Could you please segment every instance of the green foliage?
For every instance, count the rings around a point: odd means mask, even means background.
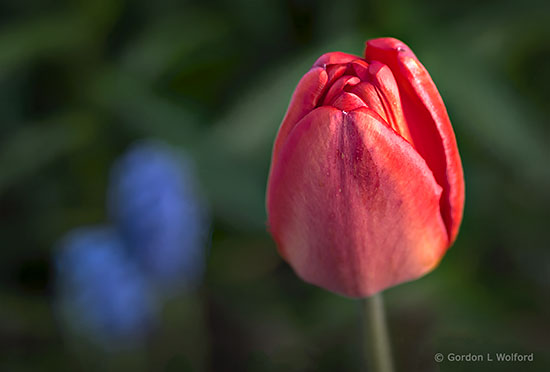
[[[550,136],[548,95],[550,54],[550,8],[546,2],[409,2],[400,0],[372,3],[357,1],[159,1],[85,1],[44,4],[34,1],[8,1],[0,5],[0,235],[0,370],[144,370],[357,371],[362,367],[358,304],[302,283],[279,257],[265,227],[264,196],[272,143],[296,82],[322,52],[337,50],[360,54],[366,38],[394,35],[408,43],[429,70],[446,103],[457,135],[466,175],[466,207],[462,233],[439,267],[425,278],[387,291],[390,324],[397,368],[408,371],[465,370],[549,370],[550,256],[547,233],[550,220]],[[158,137],[184,149],[194,157],[205,193],[211,203],[215,220],[208,273],[200,295],[175,299],[163,312],[162,323],[149,346],[126,354],[106,355],[63,331],[53,313],[53,265],[51,257],[56,241],[68,228],[105,221],[104,195],[110,164],[135,138]],[[445,363],[438,365],[432,360],[435,353],[535,352],[535,361],[530,365]]]

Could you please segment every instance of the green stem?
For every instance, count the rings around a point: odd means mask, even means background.
[[[362,312],[364,320],[364,332],[365,338],[364,342],[365,348],[365,356],[369,367],[369,371],[378,372],[393,372],[393,366],[388,332],[382,295],[378,293],[361,301],[362,307]]]

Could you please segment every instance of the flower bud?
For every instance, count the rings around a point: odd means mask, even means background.
[[[456,238],[462,217],[464,200],[464,184],[462,168],[454,134],[443,102],[429,74],[409,48],[395,38],[368,40],[364,58],[340,52],[328,53],[319,58],[298,84],[274,144],[267,194],[267,207],[269,228],[281,254],[304,280],[334,292],[352,297],[369,296],[391,286],[420,277],[433,269]]]

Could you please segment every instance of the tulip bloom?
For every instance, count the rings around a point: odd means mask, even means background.
[[[464,200],[464,183],[461,163],[453,130],[441,97],[427,71],[404,43],[392,38],[368,40],[364,58],[340,52],[329,53],[321,56],[299,82],[274,144],[267,194],[267,207],[269,228],[282,256],[304,280],[334,292],[352,297],[369,296],[389,287],[420,277],[433,269],[456,238],[462,217]]]

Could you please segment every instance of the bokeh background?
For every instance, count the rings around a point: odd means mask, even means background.
[[[397,371],[550,371],[550,152],[550,5],[544,1],[509,1],[413,2],[390,0],[384,2],[288,0],[123,1],[119,0],[73,1],[3,0],[0,9],[0,371],[211,371],[364,371],[360,304],[301,282],[279,257],[265,227],[264,195],[272,142],[296,83],[321,53],[338,50],[361,55],[365,39],[390,35],[406,41],[430,72],[445,101],[454,126],[465,170],[467,196],[464,220],[458,240],[435,271],[421,279],[384,292]],[[111,166],[134,141],[142,139],[162,140],[184,151],[194,161],[202,193],[208,201],[212,220],[205,275],[200,289],[171,296],[160,308],[157,323],[144,342],[122,350],[108,351],[66,329],[56,310],[56,242],[73,228],[107,221],[107,188]],[[464,354],[505,352],[534,353],[534,363],[434,363],[435,352]]]

